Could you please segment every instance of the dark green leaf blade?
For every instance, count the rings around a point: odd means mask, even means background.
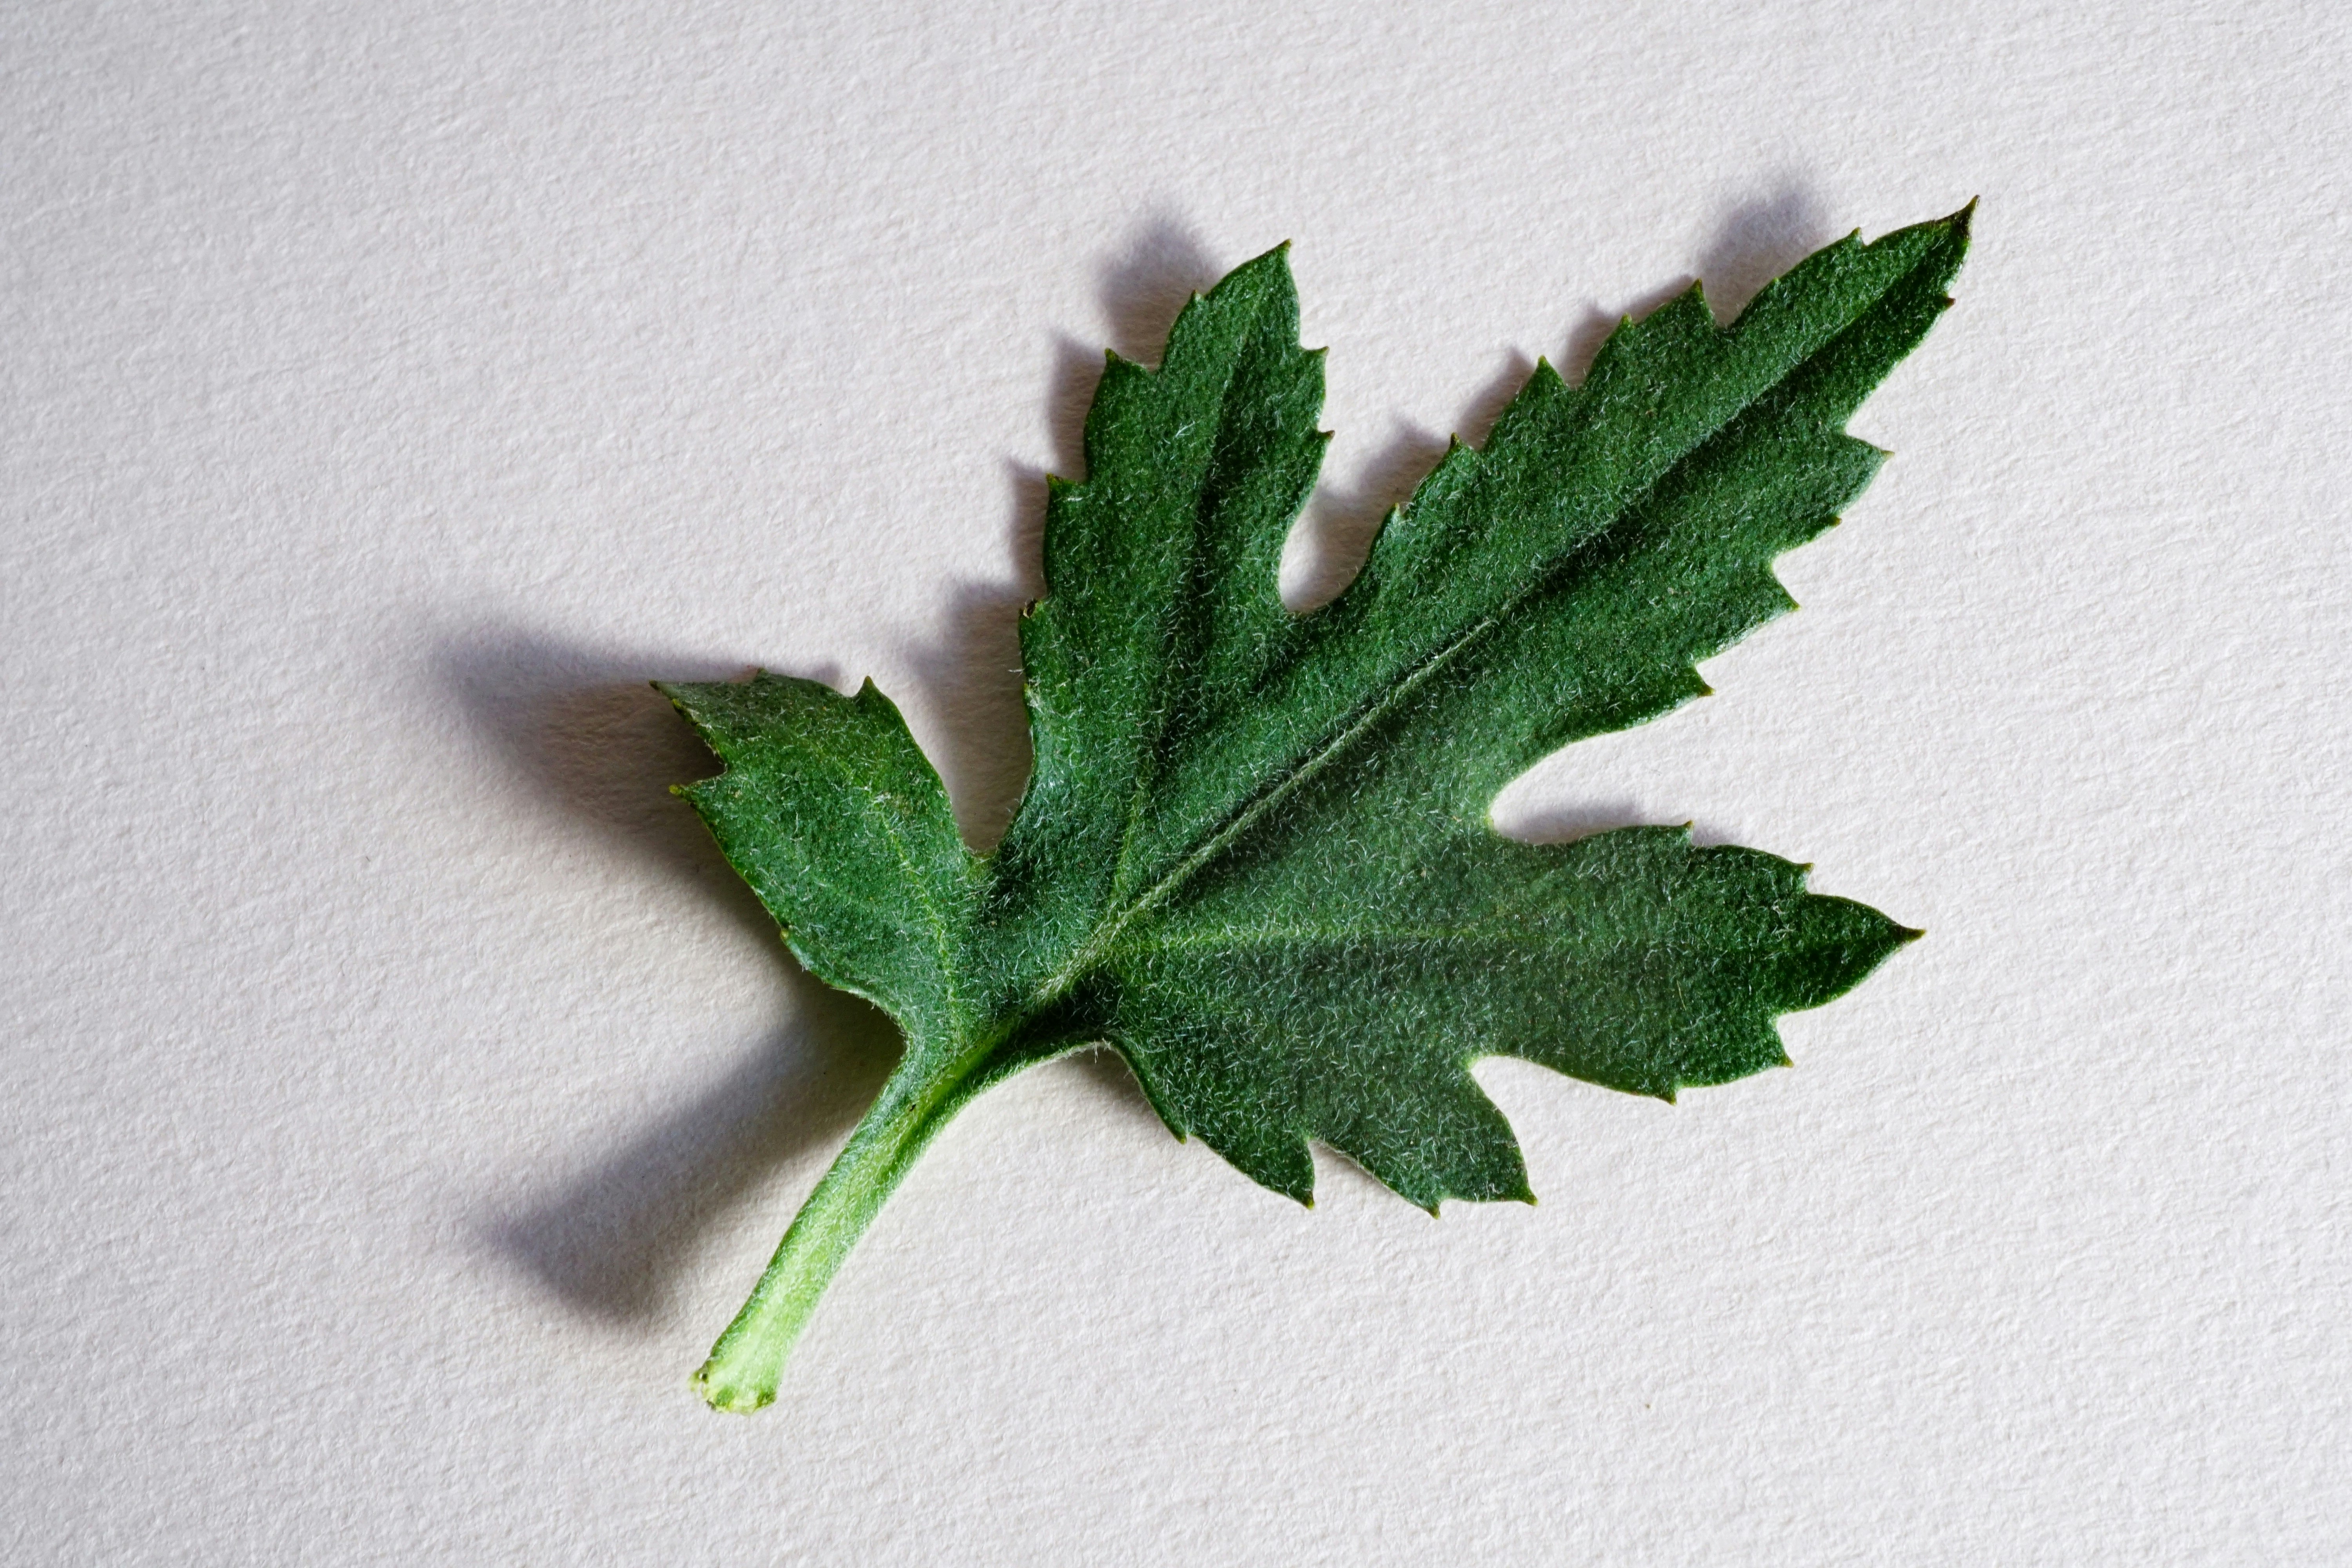
[[[1608,852],[1507,845],[1485,820],[1499,787],[1559,743],[1643,721],[1705,690],[1695,665],[1789,605],[1770,562],[1826,527],[1874,474],[1883,455],[1842,432],[1852,408],[1932,326],[1966,245],[1966,214],[1879,240],[1833,247],[1766,290],[1732,328],[1717,329],[1695,292],[1612,338],[1580,390],[1539,369],[1480,452],[1456,447],[1373,550],[1374,572],[1318,616],[1269,684],[1281,694],[1175,765],[1145,839],[1192,806],[1225,800],[1224,820],[1157,857],[1162,879],[1113,913],[1075,965],[1074,1007],[1036,1026],[1110,1037],[1176,1131],[1194,1130],[1261,1182],[1298,1196],[1312,1177],[1302,1138],[1322,1137],[1417,1202],[1512,1193],[1517,1146],[1462,1069],[1479,1055],[1517,1054],[1610,1086],[1670,1097],[1681,1084],[1722,1082],[1783,1060],[1772,1017],[1851,987],[1906,938],[1900,927],[1861,906],[1809,897],[1788,863],[1741,850],[1635,853],[1622,834]],[[1591,956],[1591,942],[1648,931],[1639,986]],[[1792,963],[1836,979],[1832,990],[1774,984]],[[1833,913],[1861,924],[1827,948],[1806,935]],[[1497,936],[1497,923],[1549,932],[1539,949]],[[1665,929],[1625,900],[1649,899],[1683,922]],[[1320,711],[1322,731],[1300,741],[1298,716]]]
[[[1273,587],[1285,538],[1313,485],[1328,437],[1315,426],[1323,394],[1321,353],[1298,347],[1297,297],[1282,247],[1239,268],[1181,312],[1158,370],[1110,356],[1086,425],[1087,480],[1049,485],[1044,567],[1048,590],[1020,626],[1035,761],[1022,808],[997,854],[996,895],[1013,908],[996,923],[1049,968],[1120,895],[1133,891],[1139,873],[1127,853],[1157,811],[1157,774],[1201,725],[1202,699],[1244,689],[1300,636]]]
[[[1458,780],[1465,795],[1490,795],[1548,751],[1580,737],[1638,723],[1705,689],[1689,667],[1789,604],[1776,584],[1748,568],[1818,531],[1867,482],[1882,455],[1841,433],[1844,417],[1933,325],[1967,247],[1969,211],[1864,243],[1853,237],[1822,251],[1761,291],[1729,329],[1717,329],[1696,289],[1612,335],[1576,389],[1541,364],[1478,451],[1457,445],[1377,538],[1362,574],[1329,605],[1301,620],[1300,641],[1242,703],[1228,703],[1163,765],[1130,864],[1166,878],[1240,816],[1354,741],[1369,720],[1491,637],[1530,626],[1580,648],[1554,650],[1550,690],[1527,692],[1484,728],[1498,737],[1505,716],[1517,731]],[[1742,595],[1665,595],[1674,584],[1620,576],[1630,591],[1599,628],[1581,619],[1597,595],[1563,608],[1558,587],[1627,553],[1654,563],[1633,544],[1664,509],[1705,509],[1739,532],[1721,538]],[[1686,528],[1673,569],[1709,571],[1710,541]],[[1622,656],[1616,632],[1640,616],[1653,624]]]
[[[796,955],[819,979],[875,1001],[919,1040],[948,1040],[966,1026],[958,966],[981,868],[959,837],[946,792],[893,704],[869,680],[851,698],[819,683],[762,672],[745,683],[656,683],[727,766],[720,775],[680,789],[777,921]]]
[[[1036,765],[1020,810],[993,856],[965,851],[936,777],[872,685],[849,700],[804,681],[666,688],[729,766],[688,795],[814,973],[877,1000],[908,1029],[909,1052],[807,1204],[696,1382],[716,1406],[751,1410],[773,1398],[783,1358],[842,1258],[940,1127],[984,1088],[1064,1050],[1102,1041],[1123,1052],[1164,1120],[1272,1188],[1307,1200],[1319,1139],[1418,1205],[1528,1196],[1517,1139],[1467,1070],[1481,1057],[1517,1056],[1600,1085],[1664,1097],[1784,1062],[1776,1018],[1842,994],[1915,933],[1862,905],[1804,891],[1805,868],[1744,847],[1695,847],[1682,829],[1629,828],[1560,846],[1505,840],[1486,815],[1499,787],[1559,744],[1642,721],[1704,691],[1696,665],[1790,605],[1771,563],[1832,523],[1884,457],[1843,431],[1845,417],[1934,323],[1968,243],[1967,212],[1864,244],[1853,237],[1809,258],[1721,329],[1696,290],[1613,334],[1577,388],[1540,364],[1479,451],[1456,445],[1381,531],[1357,582],[1316,614],[1290,616],[1278,600],[1277,562],[1320,461],[1321,357],[1297,343],[1297,301],[1281,249],[1244,265],[1180,315],[1159,369],[1110,360],[1087,424],[1087,479],[1049,488],[1043,598],[1022,624]]]
[[[1454,832],[1412,881],[1368,887],[1336,864],[1324,897],[1283,904],[1205,897],[1120,939],[1087,1000],[1087,1024],[1126,1054],[1172,1129],[1198,1135],[1255,1180],[1305,1202],[1313,1187],[1308,1137],[1339,1150],[1416,1205],[1528,1196],[1513,1135],[1465,1069],[1481,1056],[1517,1056],[1605,1087],[1671,1100],[1681,1086],[1721,1083],[1785,1062],[1774,1018],[1832,1000],[1915,935],[1859,903],[1803,892],[1803,868],[1749,849],[1692,847],[1683,829],[1634,827],[1559,846],[1527,846],[1472,829]]]

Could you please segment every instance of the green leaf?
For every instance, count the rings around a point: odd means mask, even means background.
[[[1481,1057],[1516,1056],[1597,1084],[1664,1098],[1784,1063],[1775,1017],[1835,998],[1914,935],[1865,906],[1803,891],[1804,868],[1749,848],[1693,847],[1683,829],[1630,828],[1552,846],[1503,839],[1486,816],[1496,791],[1550,749],[1646,720],[1705,691],[1694,666],[1790,605],[1770,563],[1832,523],[1885,456],[1842,432],[1845,418],[1939,316],[1969,238],[1967,212],[1864,244],[1853,237],[1808,258],[1719,329],[1696,288],[1612,336],[1576,388],[1541,363],[1477,450],[1456,444],[1382,530],[1358,580],[1323,609],[1293,616],[1277,596],[1277,559],[1320,464],[1321,353],[1298,347],[1297,300],[1283,248],[1244,265],[1182,311],[1157,371],[1111,356],[1086,425],[1087,480],[1049,487],[1043,598],[1021,625],[1035,766],[1017,817],[993,855],[973,856],[958,837],[944,790],[887,699],[778,677],[663,688],[728,766],[686,793],[812,973],[882,1005],[907,1031],[907,1054],[696,1380],[714,1406],[751,1410],[772,1400],[785,1354],[842,1258],[937,1129],[982,1089],[1028,1065],[1091,1044],[1120,1052],[1164,1121],[1272,1189],[1310,1202],[1313,1140],[1345,1153],[1413,1204],[1530,1197],[1516,1139],[1467,1072]]]

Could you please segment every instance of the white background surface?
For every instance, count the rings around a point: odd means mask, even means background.
[[[1217,2],[1095,6],[12,5],[4,27],[5,901],[0,1555],[11,1563],[2320,1562],[2351,1556],[2347,900],[2347,37],[2336,7],[1281,5]],[[887,1026],[797,973],[668,785],[709,767],[645,681],[769,667],[893,692],[984,839],[1023,776],[1010,612],[1032,592],[1043,471],[1067,468],[1101,343],[1149,356],[1186,289],[1287,237],[1339,435],[1294,565],[1402,493],[1452,428],[1474,435],[1538,353],[1578,369],[1608,321],[1703,274],[1721,308],[1821,242],[1943,214],[1983,196],[1959,305],[1853,424],[1897,456],[1839,531],[1783,563],[1804,609],[1706,667],[1718,697],[1544,764],[1500,808],[1523,829],[1663,819],[1817,863],[1815,882],[1930,931],[1849,999],[1785,1026],[1798,1068],[1664,1106],[1489,1063],[1545,1203],[1423,1215],[1331,1158],[1306,1214],[1160,1131],[1120,1068],[1064,1062],[991,1095],[943,1136],[839,1280],[767,1414],[713,1416],[685,1383],[891,1058]]]

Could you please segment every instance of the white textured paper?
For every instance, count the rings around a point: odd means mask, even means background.
[[[2352,1119],[2347,504],[2352,498],[2352,38],[2332,5],[1297,4],[139,6],[20,2],[1,20],[0,627],[7,690],[0,1082],[0,1557],[12,1563],[2317,1563],[2352,1558]],[[1826,240],[1939,216],[1983,197],[1957,307],[1853,426],[1896,456],[1838,531],[1783,563],[1802,610],[1706,667],[1717,697],[1542,764],[1498,808],[1522,830],[1663,820],[1784,854],[1928,935],[1843,1002],[1786,1022],[1795,1068],[1663,1106],[1499,1062],[1479,1070],[1520,1131],[1541,1204],[1419,1213],[1328,1156],[1309,1214],[1168,1137],[1116,1065],[1063,1062],[990,1094],[942,1136],[838,1279],[766,1414],[714,1416],[686,1381],[892,1058],[888,1026],[797,973],[669,785],[707,765],[646,681],[770,667],[896,696],[979,837],[1001,825],[1024,769],[1011,613],[1032,594],[1044,472],[1067,470],[1101,344],[1148,358],[1187,290],[1287,237],[1339,437],[1291,563],[1294,588],[1547,354],[1573,374],[1613,319],[1702,276],[1720,309]]]

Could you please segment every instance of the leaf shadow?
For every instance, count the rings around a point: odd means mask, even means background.
[[[595,1318],[621,1323],[649,1321],[669,1303],[678,1274],[705,1232],[752,1194],[771,1170],[811,1149],[840,1140],[880,1091],[898,1052],[898,1033],[878,1012],[861,1019],[845,1006],[835,1016],[770,1036],[734,1070],[686,1103],[664,1111],[616,1152],[603,1156],[550,1196],[520,1212],[494,1218],[478,1232],[494,1249],[569,1304]]]
[[[1784,172],[1766,193],[1733,202],[1720,211],[1698,256],[1698,276],[1704,279],[1706,296],[1719,321],[1729,322],[1768,283],[1837,237],[1822,197],[1808,179]]]
[[[716,773],[720,764],[649,683],[653,679],[740,679],[748,668],[705,658],[623,656],[575,647],[517,628],[495,628],[445,641],[436,656],[436,674],[513,780],[525,785],[531,798],[576,828],[583,826],[649,873],[707,887],[739,923],[772,940],[775,924],[733,873],[691,808],[670,794],[671,786]],[[835,672],[822,669],[805,672],[823,679]]]
[[[727,863],[701,823],[669,786],[716,773],[719,764],[647,679],[739,678],[745,670],[706,659],[596,653],[523,632],[494,630],[444,643],[436,660],[438,676],[512,777],[559,819],[586,832],[644,875],[692,884],[774,955],[795,1025],[770,1035],[719,1082],[654,1119],[625,1144],[520,1212],[494,1204],[469,1226],[479,1241],[560,1299],[591,1316],[620,1323],[646,1321],[665,1306],[678,1268],[705,1231],[750,1194],[769,1169],[841,1135],[879,1089],[900,1049],[897,1030],[876,1008],[806,976],[777,937],[775,923]],[[833,670],[795,672],[828,679]]]
[[[1531,844],[1559,845],[1631,826],[1679,826],[1687,829],[1692,844],[1703,847],[1737,842],[1737,836],[1705,819],[1678,820],[1643,808],[1635,798],[1622,795],[1557,805],[1540,804],[1496,814],[1497,831],[1513,839]]]

